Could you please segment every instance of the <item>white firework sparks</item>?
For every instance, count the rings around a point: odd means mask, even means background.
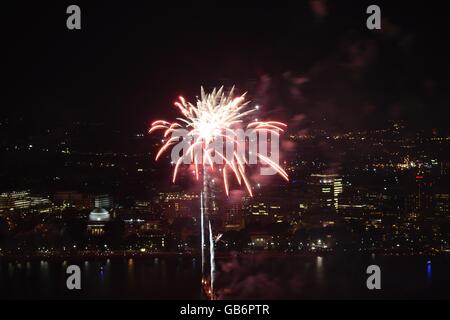
[[[149,133],[159,130],[164,130],[164,141],[156,156],[156,161],[166,151],[179,141],[179,137],[167,137],[177,129],[183,128],[188,130],[188,135],[193,139],[186,153],[191,156],[195,165],[195,173],[197,180],[199,175],[197,158],[194,154],[194,148],[202,148],[202,165],[209,165],[214,171],[214,165],[211,157],[212,151],[225,161],[222,172],[225,190],[227,195],[229,194],[228,174],[233,172],[239,185],[244,185],[251,196],[252,194],[251,185],[245,173],[246,160],[234,152],[232,158],[228,159],[224,155],[213,148],[213,140],[228,138],[236,126],[242,126],[245,117],[258,110],[258,106],[245,111],[249,103],[245,101],[245,94],[238,97],[233,96],[234,86],[227,96],[222,87],[218,90],[214,89],[211,93],[206,93],[201,87],[201,96],[195,106],[181,97],[175,104],[184,117],[177,118],[177,122],[169,122],[162,120],[158,120],[152,123]],[[246,126],[258,132],[263,131],[278,135],[287,125],[277,121],[253,121]],[[287,181],[289,176],[279,165],[263,155],[259,154],[256,156],[263,162],[271,167]],[[172,181],[175,182],[179,167],[182,162],[183,156],[176,161]]]

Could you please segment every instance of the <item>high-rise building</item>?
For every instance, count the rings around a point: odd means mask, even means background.
[[[310,206],[311,209],[319,209],[329,211],[338,211],[339,205],[339,197],[343,190],[342,178],[336,174],[312,174],[308,183],[309,196]]]
[[[407,209],[409,212],[420,213],[431,213],[433,206],[433,195],[432,191],[433,183],[423,173],[419,173],[415,175],[411,190],[407,199]]]

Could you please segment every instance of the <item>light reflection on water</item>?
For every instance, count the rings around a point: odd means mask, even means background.
[[[431,261],[428,261],[427,264],[427,279],[430,284],[432,280],[432,266]]]
[[[245,285],[246,267],[249,276],[258,276],[262,274],[281,290],[277,293],[282,295],[286,292],[286,296],[276,296],[271,298],[303,299],[308,298],[356,298],[371,297],[365,287],[366,267],[371,264],[379,264],[381,268],[383,288],[376,298],[439,297],[450,297],[449,258],[433,259],[433,264],[426,259],[419,257],[372,257],[351,259],[327,256],[315,257],[291,257],[263,259],[251,259],[237,266],[238,272],[221,270],[221,266],[227,264],[225,260],[218,260],[218,285],[224,287],[232,282],[238,289],[240,282]],[[76,261],[56,261],[36,260],[17,262],[0,262],[0,298],[77,298],[100,299],[106,298],[139,299],[201,299],[200,280],[200,265],[198,259],[190,257],[154,257],[150,258],[116,258],[89,260],[78,262],[82,269],[82,292],[69,291],[64,287],[67,276],[65,269]],[[263,289],[255,291],[255,294],[270,294],[270,290],[264,290],[263,284],[257,284]],[[241,298],[239,291],[230,291],[235,295],[228,298]]]

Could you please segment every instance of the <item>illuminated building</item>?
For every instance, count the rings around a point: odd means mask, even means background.
[[[415,175],[411,190],[407,200],[407,208],[409,212],[416,212],[414,213],[423,212],[431,212],[433,205],[433,201],[432,188],[433,184],[423,173],[419,173]]]
[[[254,216],[267,216],[269,215],[268,208],[267,204],[263,202],[255,202],[250,205],[250,214]]]
[[[434,210],[435,214],[446,216],[449,216],[450,212],[450,195],[447,191],[447,193],[436,193],[434,196]]]
[[[325,209],[327,211],[338,211],[339,205],[339,199],[340,195],[343,191],[342,178],[335,174],[312,174],[308,183],[308,187],[310,191],[310,207],[313,208]]]
[[[92,208],[92,204],[90,198],[83,194],[75,191],[62,191],[64,192],[59,192],[55,193],[54,197],[54,201],[56,205],[66,207],[74,207],[78,209],[83,209]]]
[[[113,206],[113,202],[112,197],[107,194],[92,195],[93,196],[74,191],[64,191],[55,193],[54,197],[54,201],[56,205],[66,207],[74,207],[78,209],[98,208],[102,208],[111,209]]]
[[[252,248],[259,249],[268,249],[271,245],[273,242],[273,236],[265,232],[252,232],[250,235],[251,242],[250,244]]]
[[[234,204],[224,212],[224,226],[225,230],[240,230],[244,228],[245,226],[245,221],[241,203],[236,203],[238,204]]]
[[[27,191],[22,191],[18,192],[15,191],[7,193],[2,193],[0,196],[0,209],[10,210],[21,209],[25,209],[30,207],[31,206],[31,202],[29,199],[29,192]]]
[[[112,208],[113,204],[113,202],[112,197],[107,194],[103,194],[99,195],[95,195],[94,198],[94,207],[97,208],[104,208],[108,209]]]
[[[447,175],[449,174],[450,170],[450,161],[442,161],[440,164],[440,173],[442,176]]]
[[[160,193],[157,200],[166,218],[170,223],[174,221],[175,218],[190,217],[195,216],[195,210],[198,210],[199,204],[199,198],[198,194],[186,192],[166,192],[164,193]]]
[[[38,209],[49,208],[52,204],[47,197],[36,196],[32,195],[27,191],[20,191],[18,192],[14,191],[0,194],[0,211],[4,211],[33,209]]]
[[[148,213],[152,213],[152,203],[149,201],[140,200],[136,200],[132,208],[135,211],[139,213],[145,214]]]
[[[94,210],[90,212],[89,216],[89,220],[87,228],[89,234],[94,236],[98,236],[103,235],[105,231],[104,228],[106,223],[110,221],[110,215],[108,211],[102,208],[95,208]]]
[[[89,221],[102,222],[109,221],[110,219],[110,215],[108,211],[102,208],[95,208],[94,210],[90,212],[89,217]]]
[[[245,203],[244,207],[247,213],[247,219],[246,219],[249,224],[254,223],[277,223],[284,222],[285,219],[284,212],[281,207],[282,200],[277,197],[264,196],[260,195],[257,195],[252,198],[248,199]]]
[[[148,250],[164,250],[167,244],[167,238],[166,234],[160,231],[154,231],[152,232],[147,232],[141,235],[139,243],[141,244],[141,252],[145,252]]]

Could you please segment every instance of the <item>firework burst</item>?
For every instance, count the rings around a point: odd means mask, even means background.
[[[222,87],[218,90],[214,89],[211,93],[206,93],[201,87],[201,96],[194,105],[187,101],[181,96],[175,104],[182,116],[177,118],[175,122],[169,122],[162,120],[158,120],[152,123],[149,134],[159,130],[163,130],[163,143],[156,156],[155,160],[159,159],[162,154],[179,142],[180,137],[169,137],[178,129],[187,129],[190,145],[185,155],[177,160],[173,171],[173,183],[176,180],[179,168],[185,156],[190,156],[194,164],[194,172],[197,180],[199,176],[199,165],[209,166],[214,171],[213,152],[223,160],[223,165],[220,169],[222,172],[224,188],[227,195],[229,194],[229,174],[234,174],[238,185],[244,185],[250,195],[252,195],[252,189],[244,167],[248,164],[244,157],[235,152],[229,157],[214,149],[213,142],[219,139],[226,139],[235,135],[234,129],[244,127],[255,130],[255,132],[264,132],[278,135],[285,130],[286,124],[276,121],[253,121],[244,126],[244,121],[246,117],[258,110],[258,108],[248,108],[249,101],[245,101],[245,94],[234,98],[234,86],[228,94],[225,94]],[[289,176],[279,165],[267,157],[258,153],[257,158],[263,163],[271,167],[287,181]],[[200,161],[194,153],[200,148],[202,155]],[[245,143],[234,139],[233,144]]]

